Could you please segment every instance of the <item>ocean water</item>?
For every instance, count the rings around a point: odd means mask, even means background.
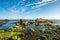
[[[59,25],[60,27],[60,20],[53,20],[52,26],[53,25]]]
[[[20,21],[18,20],[10,20],[7,22],[3,22],[3,24],[4,25],[0,26],[0,29],[8,29],[6,28],[10,27],[17,25],[15,23]],[[45,26],[39,26],[41,27],[35,26],[33,27],[33,26],[31,25],[27,26],[26,30],[27,29],[31,28],[31,27],[37,30],[38,29],[45,28]],[[60,20],[53,20],[52,26],[53,25],[59,25],[60,27]],[[32,20],[26,20],[29,21],[34,21]]]
[[[2,26],[0,26],[0,29],[7,29],[7,28],[17,25],[15,23],[19,21],[17,20],[10,20],[6,22],[4,21]]]

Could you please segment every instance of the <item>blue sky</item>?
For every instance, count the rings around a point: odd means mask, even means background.
[[[0,0],[0,19],[19,19],[23,18],[24,19],[32,19],[39,18],[52,19],[60,19],[60,0]]]

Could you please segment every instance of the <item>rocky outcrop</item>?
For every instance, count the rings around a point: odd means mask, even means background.
[[[36,22],[43,23],[49,23],[47,22],[51,23],[54,21],[46,19],[38,18],[34,21]]]
[[[23,19],[20,19],[20,25],[22,25],[26,26],[30,23],[29,22]]]
[[[42,26],[48,23],[52,23],[54,21],[50,20],[39,18],[38,18],[36,19],[34,24],[37,26]]]

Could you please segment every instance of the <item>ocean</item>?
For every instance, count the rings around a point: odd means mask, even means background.
[[[16,24],[14,23],[19,22],[19,20],[10,20],[6,22],[4,21],[2,21],[3,25],[1,27],[0,25],[0,29],[6,29],[10,27],[16,26]],[[60,20],[53,20],[52,26],[53,25],[59,25],[60,27]],[[45,26],[41,26],[43,27],[33,27],[37,29],[41,28],[45,28]],[[29,25],[28,28],[31,28],[33,26]],[[26,20],[29,21],[35,21],[33,20]]]

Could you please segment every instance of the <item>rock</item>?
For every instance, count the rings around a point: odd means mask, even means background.
[[[51,20],[39,18],[38,17],[35,21],[35,22],[44,23],[53,23],[53,21]]]
[[[36,26],[42,26],[47,24],[48,23],[52,23],[54,21],[45,19],[39,18],[37,18],[34,23],[35,23]]]
[[[30,23],[29,22],[23,19],[20,19],[20,25],[26,26]]]
[[[3,21],[7,22],[10,20],[6,19]]]
[[[19,26],[21,24],[18,22],[16,22],[16,26]]]
[[[38,18],[34,21],[36,22],[40,22],[40,23],[44,21],[42,18]]]
[[[0,27],[1,26],[4,24],[0,23]]]

